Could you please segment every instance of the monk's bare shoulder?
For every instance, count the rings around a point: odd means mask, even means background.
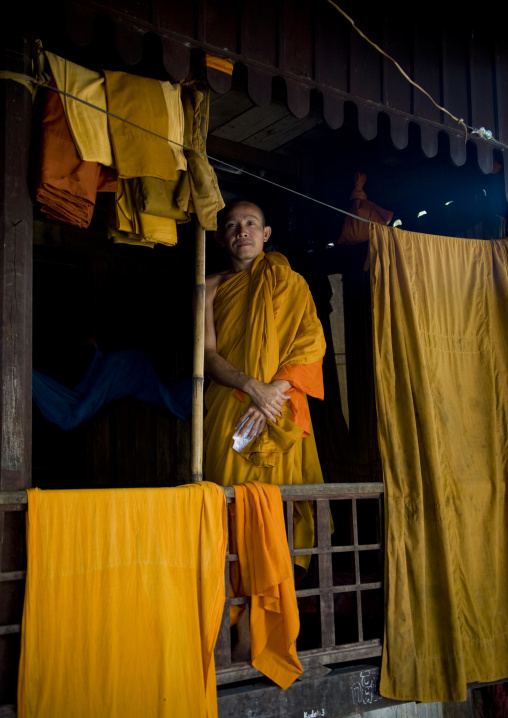
[[[207,299],[213,301],[217,290],[220,285],[232,276],[233,276],[234,272],[231,268],[223,271],[206,276],[206,293]]]

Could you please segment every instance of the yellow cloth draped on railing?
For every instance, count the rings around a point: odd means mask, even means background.
[[[224,606],[224,570],[227,535],[225,495],[220,488],[207,482],[174,488],[140,489],[44,491],[36,489],[28,491],[28,570],[22,632],[22,641],[18,693],[18,717],[23,718],[72,718],[144,716],[189,716],[217,718],[214,649]]]
[[[499,680],[508,676],[508,504],[506,490],[508,450],[508,241],[487,241],[424,235],[372,224],[371,229],[371,275],[376,391],[379,439],[385,482],[386,547],[386,622],[380,691],[383,696],[400,700],[435,701],[465,701],[467,682]]]

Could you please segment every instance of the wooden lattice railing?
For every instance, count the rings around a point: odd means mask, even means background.
[[[383,484],[330,484],[280,487],[284,504],[290,556],[311,555],[311,561],[307,575],[302,579],[296,578],[296,591],[300,612],[301,630],[297,644],[298,654],[304,669],[325,674],[328,666],[379,656],[382,649],[383,609],[383,523],[382,506]],[[250,603],[248,597],[229,598],[229,565],[238,560],[237,556],[228,552],[226,566],[226,603],[215,654],[216,660],[217,683],[222,684],[251,679],[261,675],[247,661],[234,658],[231,643],[230,620],[230,605]],[[313,501],[316,527],[317,544],[314,548],[295,550],[293,544],[293,501]],[[234,489],[230,487],[225,490],[229,502],[234,502]],[[334,529],[332,534],[330,515],[333,519]]]
[[[381,655],[382,639],[383,598],[382,594],[383,552],[382,484],[330,484],[280,487],[284,504],[289,548],[292,557],[302,554],[311,555],[311,562],[305,578],[296,581],[296,593],[300,609],[301,631],[297,643],[298,654],[305,671],[319,675],[327,674],[327,667]],[[19,650],[19,637],[25,574],[24,535],[24,521],[20,521],[26,506],[26,491],[0,493],[0,590],[9,605],[0,615],[0,639],[14,639],[12,650],[17,654]],[[215,654],[217,684],[227,684],[261,676],[246,660],[232,656],[230,622],[230,605],[250,603],[248,597],[229,598],[229,565],[238,559],[236,555],[228,553],[226,564],[226,602]],[[293,501],[313,502],[316,528],[317,545],[311,549],[295,550],[293,544]],[[224,488],[229,505],[234,501],[234,488]],[[330,515],[333,519],[334,530],[332,534]]]

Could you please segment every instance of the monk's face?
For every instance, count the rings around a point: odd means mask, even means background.
[[[264,249],[264,245],[271,235],[271,227],[265,226],[261,211],[254,203],[242,202],[233,206],[224,219],[223,229],[217,236],[219,243],[224,246],[233,261],[237,260],[243,262],[254,260]]]

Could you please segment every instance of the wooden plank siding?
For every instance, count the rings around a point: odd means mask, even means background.
[[[38,217],[35,222],[34,253],[34,326],[33,359],[35,368],[66,386],[75,386],[82,378],[95,352],[88,341],[93,339],[104,354],[124,350],[139,350],[149,359],[163,382],[167,384],[192,377],[192,244],[184,240],[175,248],[144,249],[108,244],[102,231],[84,230],[44,222]],[[181,422],[161,407],[146,405],[129,396],[105,406],[92,418],[71,431],[64,431],[44,420],[38,409],[34,408],[32,485],[43,488],[156,486],[184,483],[188,474],[190,450],[190,421]]]
[[[0,161],[0,223],[2,240],[0,246],[0,490],[14,490],[30,486],[31,466],[31,407],[32,287],[32,204],[27,181],[30,143],[32,98],[27,89],[18,83],[3,80],[0,87],[0,115],[2,123]],[[2,67],[13,72],[28,73],[31,67],[30,48],[19,27],[13,23],[10,33],[11,43],[8,50],[3,49],[1,56]]]
[[[114,24],[116,50],[130,64],[142,55],[143,36],[152,32],[161,38],[163,59],[170,78],[179,79],[187,74],[192,54],[206,52],[231,59],[247,68],[249,96],[256,105],[263,106],[270,103],[273,77],[281,77],[285,82],[288,108],[295,117],[302,119],[310,112],[310,92],[315,89],[322,95],[323,119],[334,129],[342,125],[344,100],[352,100],[357,105],[359,129],[366,140],[377,135],[377,114],[387,112],[390,117],[392,137],[397,148],[406,147],[409,121],[420,125],[422,150],[430,157],[437,153],[439,131],[448,135],[451,156],[456,165],[466,162],[466,154],[460,143],[461,127],[431,103],[427,97],[404,80],[391,62],[376,52],[326,0],[314,3],[289,1],[250,0],[240,3],[233,0],[200,0],[193,5],[187,3],[180,17],[180,6],[168,0],[131,0],[128,12],[120,2],[100,7],[90,0],[72,0],[63,7],[71,37],[80,45],[92,39],[92,14],[97,13],[110,16]],[[356,25],[388,52],[440,104],[471,126],[490,128],[501,142],[506,142],[508,122],[503,93],[506,56],[500,49],[502,29],[494,19],[457,17],[457,13],[441,12],[437,23],[435,14],[416,8],[413,17],[389,6],[355,7],[350,11]],[[469,136],[468,142],[476,145],[480,167],[485,173],[491,170],[494,144],[481,138]],[[222,93],[231,88],[231,76],[209,69],[208,80],[215,91]],[[44,18],[41,18],[41,35],[44,39]]]

